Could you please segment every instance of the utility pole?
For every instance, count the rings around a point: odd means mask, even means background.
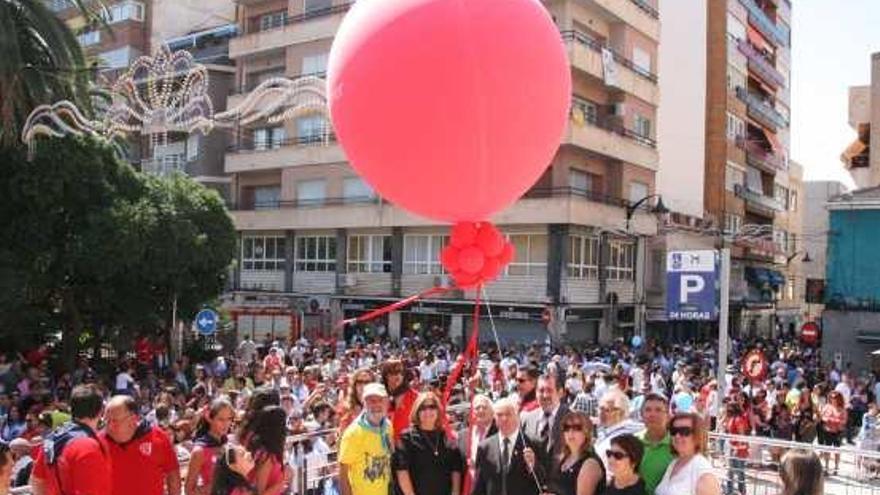
[[[717,376],[717,385],[716,404],[718,413],[721,414],[722,402],[723,396],[725,392],[726,383],[725,376],[729,351],[728,325],[730,277],[730,252],[729,248],[720,248],[720,297],[718,353]],[[718,431],[721,431],[721,422],[719,421],[717,425]]]

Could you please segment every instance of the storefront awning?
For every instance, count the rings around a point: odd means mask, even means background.
[[[770,285],[776,287],[782,287],[785,283],[785,276],[781,272],[774,270],[766,270],[768,277]]]
[[[767,269],[758,267],[745,267],[745,276],[748,281],[754,284],[763,285],[770,283],[770,277]]]
[[[771,146],[773,153],[779,155],[780,157],[784,154],[784,150],[775,133],[770,132],[764,129],[762,129],[767,140]]]
[[[768,45],[764,38],[757,30],[750,26],[747,26],[747,36],[750,42],[759,50],[770,52]]]

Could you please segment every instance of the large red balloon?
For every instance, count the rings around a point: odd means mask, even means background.
[[[515,202],[535,182],[551,162],[564,131],[571,97],[570,69],[559,31],[543,6],[536,0],[360,0],[353,5],[335,36],[328,62],[328,95],[333,126],[352,166],[385,198],[410,211],[441,221],[479,221]]]

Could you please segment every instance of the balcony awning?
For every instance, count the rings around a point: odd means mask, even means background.
[[[773,51],[769,49],[768,44],[765,40],[763,36],[755,29],[749,25],[747,28],[747,37],[756,49],[770,52]]]
[[[867,149],[867,145],[859,139],[857,139],[847,147],[844,151],[842,155],[844,161],[848,163],[855,157],[860,155]]]
[[[767,269],[758,267],[748,267],[748,265],[745,269],[745,275],[746,279],[754,284],[761,285],[765,285],[770,283],[770,277]]]

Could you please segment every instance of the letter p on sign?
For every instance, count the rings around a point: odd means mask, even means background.
[[[685,274],[681,274],[680,291],[680,303],[685,304],[687,303],[689,294],[701,292],[705,286],[705,281],[703,277],[699,275]]]

